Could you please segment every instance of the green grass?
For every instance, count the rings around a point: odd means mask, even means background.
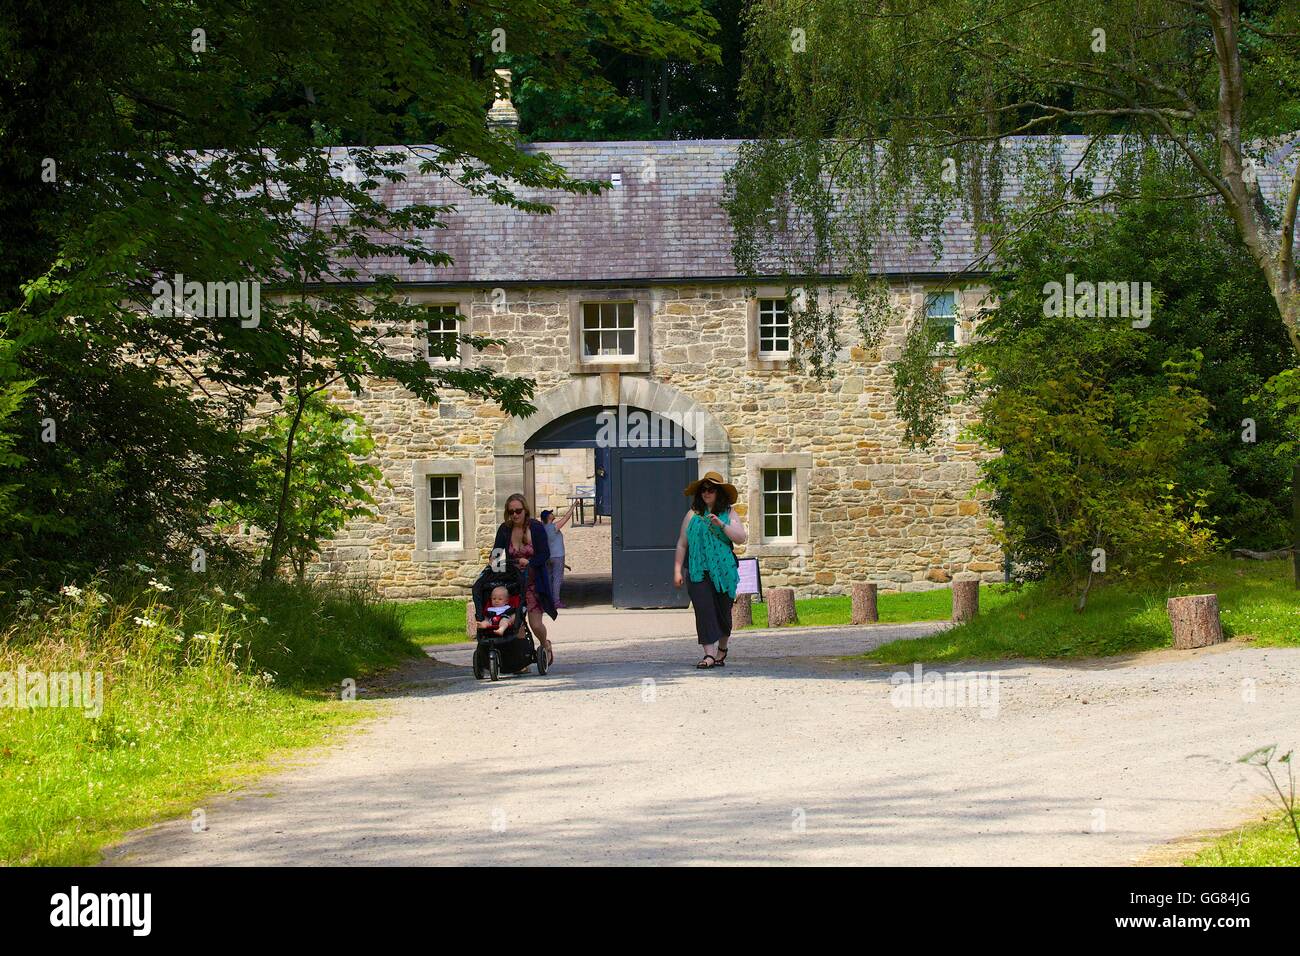
[[[69,707],[0,708],[0,865],[82,865],[96,862],[100,850],[131,829],[167,816],[188,816],[215,793],[251,776],[284,750],[317,744],[367,710],[339,700],[341,682],[402,661],[415,651],[394,610],[357,592],[279,583],[237,594],[237,584],[182,584],[178,577],[174,591],[163,576],[146,574],[162,587],[151,587],[142,579],[86,587],[84,593],[61,596],[23,595],[0,639],[0,670],[103,672],[102,714],[95,718]]]
[[[1134,589],[1120,585],[1094,590],[1082,615],[1074,612],[1072,599],[1041,585],[1032,585],[985,600],[990,588],[981,589],[981,614],[972,621],[931,637],[891,642],[864,656],[868,659],[891,665],[923,661],[991,660],[1018,657],[1049,659],[1106,656],[1170,646],[1173,638],[1164,603],[1170,596],[1212,592],[1218,595],[1225,636],[1250,639],[1260,646],[1300,646],[1300,593],[1293,588],[1289,561],[1253,562],[1219,558],[1190,574],[1188,580],[1168,589]]]
[[[465,600],[439,599],[392,605],[399,613],[404,626],[411,639],[418,644],[424,646],[462,642],[466,641],[466,604]]]
[[[1267,820],[1245,826],[1223,835],[1185,861],[1187,866],[1230,867],[1300,866],[1300,846],[1285,813],[1279,811]]]
[[[877,602],[880,623],[901,623],[936,620],[948,620],[951,616],[951,591],[945,588],[920,592],[880,593]],[[847,595],[798,599],[795,603],[799,626],[846,626],[850,624],[851,600]],[[980,591],[981,608],[997,607],[1011,598],[1011,591],[1003,585],[982,585]],[[753,628],[768,627],[767,604],[754,602],[752,606]]]

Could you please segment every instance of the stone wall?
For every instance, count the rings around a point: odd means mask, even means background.
[[[594,449],[539,449],[534,458],[534,486],[530,505],[538,515],[544,509],[562,512],[569,507],[569,499],[577,486],[594,486]]]
[[[705,409],[724,428],[731,447],[723,468],[741,492],[737,509],[752,531],[746,458],[762,455],[808,456],[806,541],[798,545],[754,546],[761,559],[765,586],[792,585],[800,595],[846,593],[852,580],[875,580],[884,588],[915,590],[935,587],[955,576],[1000,579],[1002,559],[981,501],[972,494],[983,450],[955,439],[972,410],[957,404],[932,449],[912,451],[901,442],[902,427],[894,415],[889,363],[900,351],[906,320],[920,312],[925,287],[901,284],[893,289],[898,319],[877,350],[865,351],[847,311],[842,309],[841,348],[832,379],[824,381],[752,360],[748,345],[746,292],[738,286],[696,285],[630,290],[539,288],[413,293],[412,298],[460,305],[476,334],[501,337],[506,343],[466,357],[464,363],[535,378],[539,409],[549,393],[561,394],[579,377],[570,370],[570,315],[574,298],[613,299],[625,293],[648,297],[650,356],[647,370],[635,374],[676,397],[676,407]],[[500,516],[492,442],[507,419],[497,407],[448,391],[438,406],[425,406],[391,382],[372,382],[362,396],[335,395],[340,403],[361,412],[372,427],[386,485],[377,491],[379,517],[352,523],[322,555],[315,570],[370,580],[389,598],[461,597],[485,562]],[[416,553],[413,463],[456,461],[468,467],[477,553],[451,560],[411,560]],[[960,295],[963,316],[974,315],[984,290],[975,288]],[[530,431],[547,423],[544,411],[527,420]],[[950,387],[955,398],[959,386],[950,372]],[[599,382],[605,394],[612,372]],[[419,348],[407,341],[396,348]]]

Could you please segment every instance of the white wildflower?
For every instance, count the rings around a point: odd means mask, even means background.
[[[264,625],[269,625],[269,619],[264,616],[260,616],[259,621]]]
[[[215,585],[213,587],[213,593],[219,596],[224,597],[226,592],[219,586]]]
[[[173,590],[172,587],[155,579],[151,579],[149,582],[149,586],[160,592],[168,592]]]
[[[60,589],[60,593],[75,600],[80,598],[83,592],[82,590],[74,585],[65,585]]]
[[[241,602],[246,600],[246,596],[240,591],[236,590],[232,592],[233,597]]]
[[[152,628],[157,626],[159,623],[147,617],[135,616],[133,619],[135,624],[144,628]]]

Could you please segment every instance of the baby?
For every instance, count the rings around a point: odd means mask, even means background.
[[[478,622],[478,629],[483,630],[494,630],[499,636],[504,634],[510,625],[515,609],[509,605],[509,593],[507,587],[499,585],[492,590],[490,597],[490,605],[484,609],[487,615],[485,620]]]

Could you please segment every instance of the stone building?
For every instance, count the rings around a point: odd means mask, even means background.
[[[373,430],[386,484],[378,490],[378,517],[352,523],[322,554],[316,569],[369,580],[388,598],[461,597],[486,560],[508,494],[521,491],[532,501],[539,489],[553,508],[559,496],[554,464],[536,458],[559,449],[601,449],[600,425],[637,417],[679,427],[675,447],[636,453],[636,430],[612,451],[614,603],[629,607],[681,603],[671,592],[671,544],[687,504],[680,491],[687,479],[714,469],[735,483],[751,542],[739,553],[759,558],[764,586],[791,584],[800,595],[844,593],[855,579],[906,590],[934,588],[956,576],[998,579],[1003,561],[975,487],[981,450],[957,440],[961,406],[929,451],[909,450],[894,412],[888,362],[897,355],[907,321],[938,321],[956,341],[968,336],[983,288],[944,289],[943,281],[973,254],[970,224],[950,222],[941,261],[922,248],[881,258],[898,316],[877,350],[862,349],[846,309],[841,319],[845,346],[828,381],[790,370],[787,289],[764,282],[751,292],[732,261],[730,225],[719,201],[738,144],[726,141],[535,144],[577,176],[609,180],[613,188],[599,196],[527,195],[553,204],[552,215],[527,215],[465,194],[452,184],[416,174],[391,188],[390,202],[455,202],[458,209],[431,240],[455,259],[449,268],[391,263],[413,301],[429,306],[428,337],[456,329],[459,314],[473,334],[503,338],[506,344],[478,352],[465,347],[455,362],[534,378],[536,414],[509,420],[497,407],[451,391],[434,407],[422,403],[390,381],[371,381],[362,395],[336,398],[363,414]],[[567,457],[582,470],[595,452],[577,451]],[[418,337],[394,347],[425,349]]]

